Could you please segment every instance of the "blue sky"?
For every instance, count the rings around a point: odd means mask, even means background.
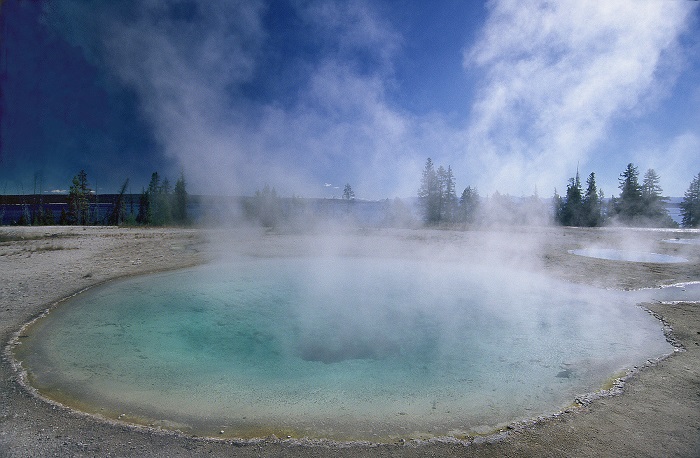
[[[345,183],[350,183],[359,198],[376,199],[415,196],[426,157],[454,170],[458,192],[472,185],[483,195],[494,193],[551,196],[556,188],[561,194],[578,167],[583,178],[593,171],[606,196],[618,195],[618,176],[631,161],[641,172],[654,167],[666,195],[681,196],[700,166],[700,2],[686,0],[514,1],[470,2],[451,0],[433,2],[288,0],[272,1],[197,1],[129,0],[120,2],[77,0],[43,1],[4,0],[2,7],[0,193],[65,190],[78,170],[85,169],[92,186],[102,193],[115,192],[127,177],[133,192],[140,192],[154,170],[174,181],[184,170],[190,193],[250,194],[268,184],[287,196],[321,197],[340,196]]]

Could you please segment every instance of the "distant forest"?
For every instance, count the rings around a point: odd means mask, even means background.
[[[602,191],[598,189],[593,171],[587,178],[585,192],[578,172],[570,179],[564,197],[555,192],[548,206],[537,194],[516,202],[513,198],[496,193],[486,199],[480,197],[475,187],[467,186],[458,199],[455,189],[454,175],[450,166],[446,169],[442,166],[436,167],[429,157],[424,168],[418,193],[423,223],[428,226],[453,225],[481,225],[502,222],[510,224],[536,224],[551,223],[567,226],[577,226],[592,227],[608,225],[622,225],[640,227],[679,227],[668,213],[669,198],[663,195],[658,174],[652,169],[647,170],[640,184],[638,168],[630,163],[620,175],[619,182],[620,196],[606,199]],[[683,227],[698,227],[700,220],[700,172],[691,183],[680,206]]]
[[[558,225],[592,227],[610,225],[620,225],[640,227],[679,227],[668,213],[669,198],[663,195],[658,174],[652,169],[647,170],[641,180],[637,167],[631,162],[619,176],[620,197],[606,198],[597,186],[593,172],[588,175],[584,186],[578,173],[568,181],[565,195],[559,195],[555,189],[553,198],[541,198],[537,194],[523,198],[516,198],[496,192],[488,197],[481,197],[475,187],[467,186],[458,197],[452,167],[436,166],[428,157],[421,176],[416,198],[375,201],[356,200],[354,191],[349,183],[345,185],[341,199],[286,198],[279,196],[275,189],[267,186],[248,197],[209,197],[188,195],[183,172],[173,186],[169,180],[154,172],[148,186],[139,194],[127,194],[129,179],[125,181],[117,193],[99,195],[90,188],[87,175],[83,169],[73,179],[67,195],[36,194],[15,196],[0,195],[0,223],[15,225],[99,225],[186,226],[194,224],[253,224],[268,228],[289,228],[303,229],[327,222],[365,226],[404,227],[433,227],[461,229],[507,225]],[[700,226],[700,172],[691,182],[680,204],[681,226],[689,228]]]
[[[129,183],[127,178],[116,194],[99,195],[90,188],[86,172],[82,170],[73,178],[67,195],[52,195],[38,194],[15,196],[0,196],[0,221],[5,221],[5,213],[11,210],[13,214],[9,219],[10,225],[135,225],[154,226],[189,225],[191,221],[188,214],[188,197],[183,173],[173,187],[167,178],[162,178],[157,172],[153,172],[148,188],[136,197],[126,193]]]

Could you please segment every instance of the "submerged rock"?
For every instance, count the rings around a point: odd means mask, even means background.
[[[572,371],[569,369],[565,369],[561,371],[555,376],[558,378],[570,378],[572,375]]]

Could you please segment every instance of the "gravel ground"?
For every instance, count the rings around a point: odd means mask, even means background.
[[[241,253],[261,255],[295,255],[330,251],[345,255],[432,257],[474,259],[542,270],[566,280],[610,288],[633,289],[700,280],[700,244],[664,243],[665,238],[700,238],[700,232],[605,229],[540,228],[470,232],[415,230],[367,230],[335,235],[264,234],[254,231],[230,231],[166,229],[43,227],[16,228],[0,227],[0,340],[4,350],[0,370],[0,457],[69,456],[351,456],[650,456],[700,457],[700,303],[644,304],[673,328],[670,337],[683,350],[664,360],[645,366],[628,377],[618,395],[601,396],[553,417],[519,424],[490,436],[478,437],[467,443],[419,443],[408,439],[395,444],[334,444],[265,438],[251,442],[194,438],[95,418],[43,400],[24,387],[9,355],[9,342],[24,324],[61,300],[83,289],[115,278],[195,265],[219,256]],[[568,250],[589,247],[630,249],[682,256],[690,261],[682,264],[634,263],[591,259],[569,254]]]

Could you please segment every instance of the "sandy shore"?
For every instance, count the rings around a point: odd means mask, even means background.
[[[17,228],[1,227],[0,232],[0,341],[4,349],[0,372],[0,457],[41,456],[400,456],[700,456],[700,303],[646,304],[672,327],[672,336],[683,349],[663,361],[644,367],[627,380],[621,395],[605,396],[556,416],[513,427],[493,436],[475,438],[470,444],[448,443],[418,444],[409,440],[396,444],[372,445],[314,445],[268,439],[246,444],[229,441],[191,438],[93,418],[43,401],[22,386],[5,347],[22,325],[60,300],[88,287],[114,278],[194,265],[224,254],[293,255],[311,252],[329,252],[352,255],[431,257],[486,260],[543,269],[565,280],[621,289],[633,289],[700,280],[700,245],[667,243],[663,239],[700,237],[700,233],[554,228],[489,233],[438,231],[361,231],[343,236],[317,238],[309,236],[166,229],[76,228],[57,227]],[[593,246],[648,251],[686,257],[690,262],[679,264],[648,264],[598,260],[571,255],[567,250]]]

